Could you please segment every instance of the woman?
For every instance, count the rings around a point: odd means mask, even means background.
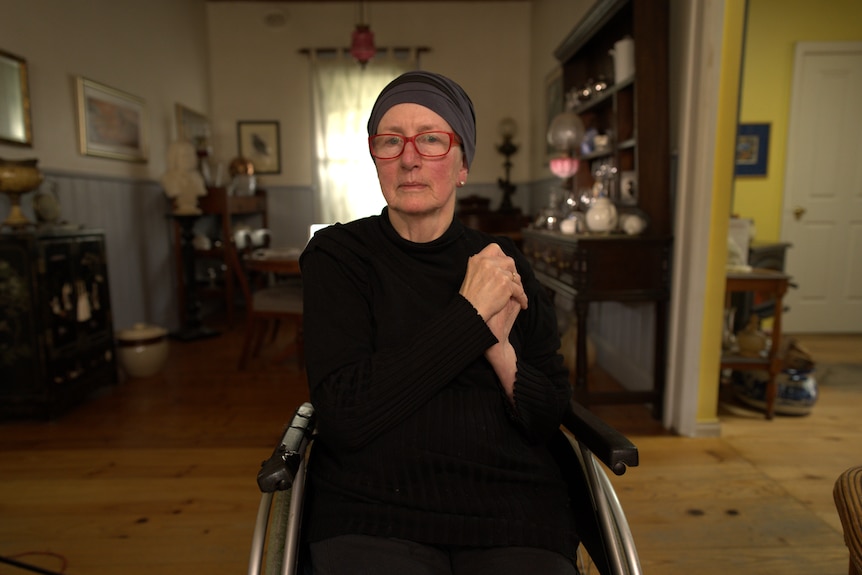
[[[395,79],[379,94],[368,123],[369,145],[387,207],[380,215],[329,227],[315,234],[301,257],[305,298],[304,319],[307,371],[319,432],[310,464],[309,537],[315,574],[519,573],[574,574],[573,557],[577,543],[571,524],[566,488],[544,443],[557,429],[571,393],[563,363],[553,308],[522,255],[511,242],[466,228],[455,218],[456,188],[464,185],[475,150],[475,118],[471,100],[458,84],[439,74],[411,71]]]

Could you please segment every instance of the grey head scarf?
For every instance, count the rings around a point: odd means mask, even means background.
[[[372,109],[367,127],[369,136],[376,134],[379,123],[385,113],[396,104],[413,103],[421,105],[435,112],[448,122],[456,134],[460,137],[468,169],[475,153],[476,139],[475,114],[472,102],[464,90],[454,81],[442,75],[424,71],[409,71],[396,78],[381,91]]]

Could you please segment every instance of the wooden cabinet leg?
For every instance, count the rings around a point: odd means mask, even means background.
[[[652,412],[655,419],[661,421],[663,417],[665,381],[667,368],[667,338],[668,304],[666,300],[655,301],[654,363],[653,370],[653,390],[656,399],[653,403]]]
[[[575,312],[577,327],[577,334],[575,354],[576,361],[575,378],[575,396],[578,402],[587,407],[589,406],[588,374],[587,345],[587,318],[589,302],[583,301],[575,301]]]
[[[782,371],[783,365],[783,359],[781,356],[783,297],[786,292],[787,282],[777,284],[774,295],[774,300],[773,323],[772,324],[770,358],[770,376],[767,388],[767,409],[766,416],[768,420],[774,418],[774,406],[778,391],[776,379]]]

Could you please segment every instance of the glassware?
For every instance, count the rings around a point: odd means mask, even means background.
[[[557,150],[563,152],[570,152],[579,148],[584,136],[585,127],[582,121],[578,115],[570,111],[565,111],[555,116],[552,121],[547,133],[547,142]]]
[[[551,189],[549,194],[548,205],[542,209],[534,223],[534,227],[545,230],[555,231],[559,231],[561,222],[564,217],[561,207],[561,199],[562,195],[558,189]]]
[[[554,175],[562,179],[566,179],[572,177],[577,173],[579,166],[579,159],[566,153],[564,153],[550,159],[549,164],[549,168]]]

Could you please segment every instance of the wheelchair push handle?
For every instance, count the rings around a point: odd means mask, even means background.
[[[304,456],[314,430],[315,419],[314,410],[311,404],[306,402],[297,409],[293,418],[284,433],[281,442],[277,445],[269,459],[262,462],[257,478],[258,485],[261,492],[266,493],[287,490],[292,486],[298,467]]]

